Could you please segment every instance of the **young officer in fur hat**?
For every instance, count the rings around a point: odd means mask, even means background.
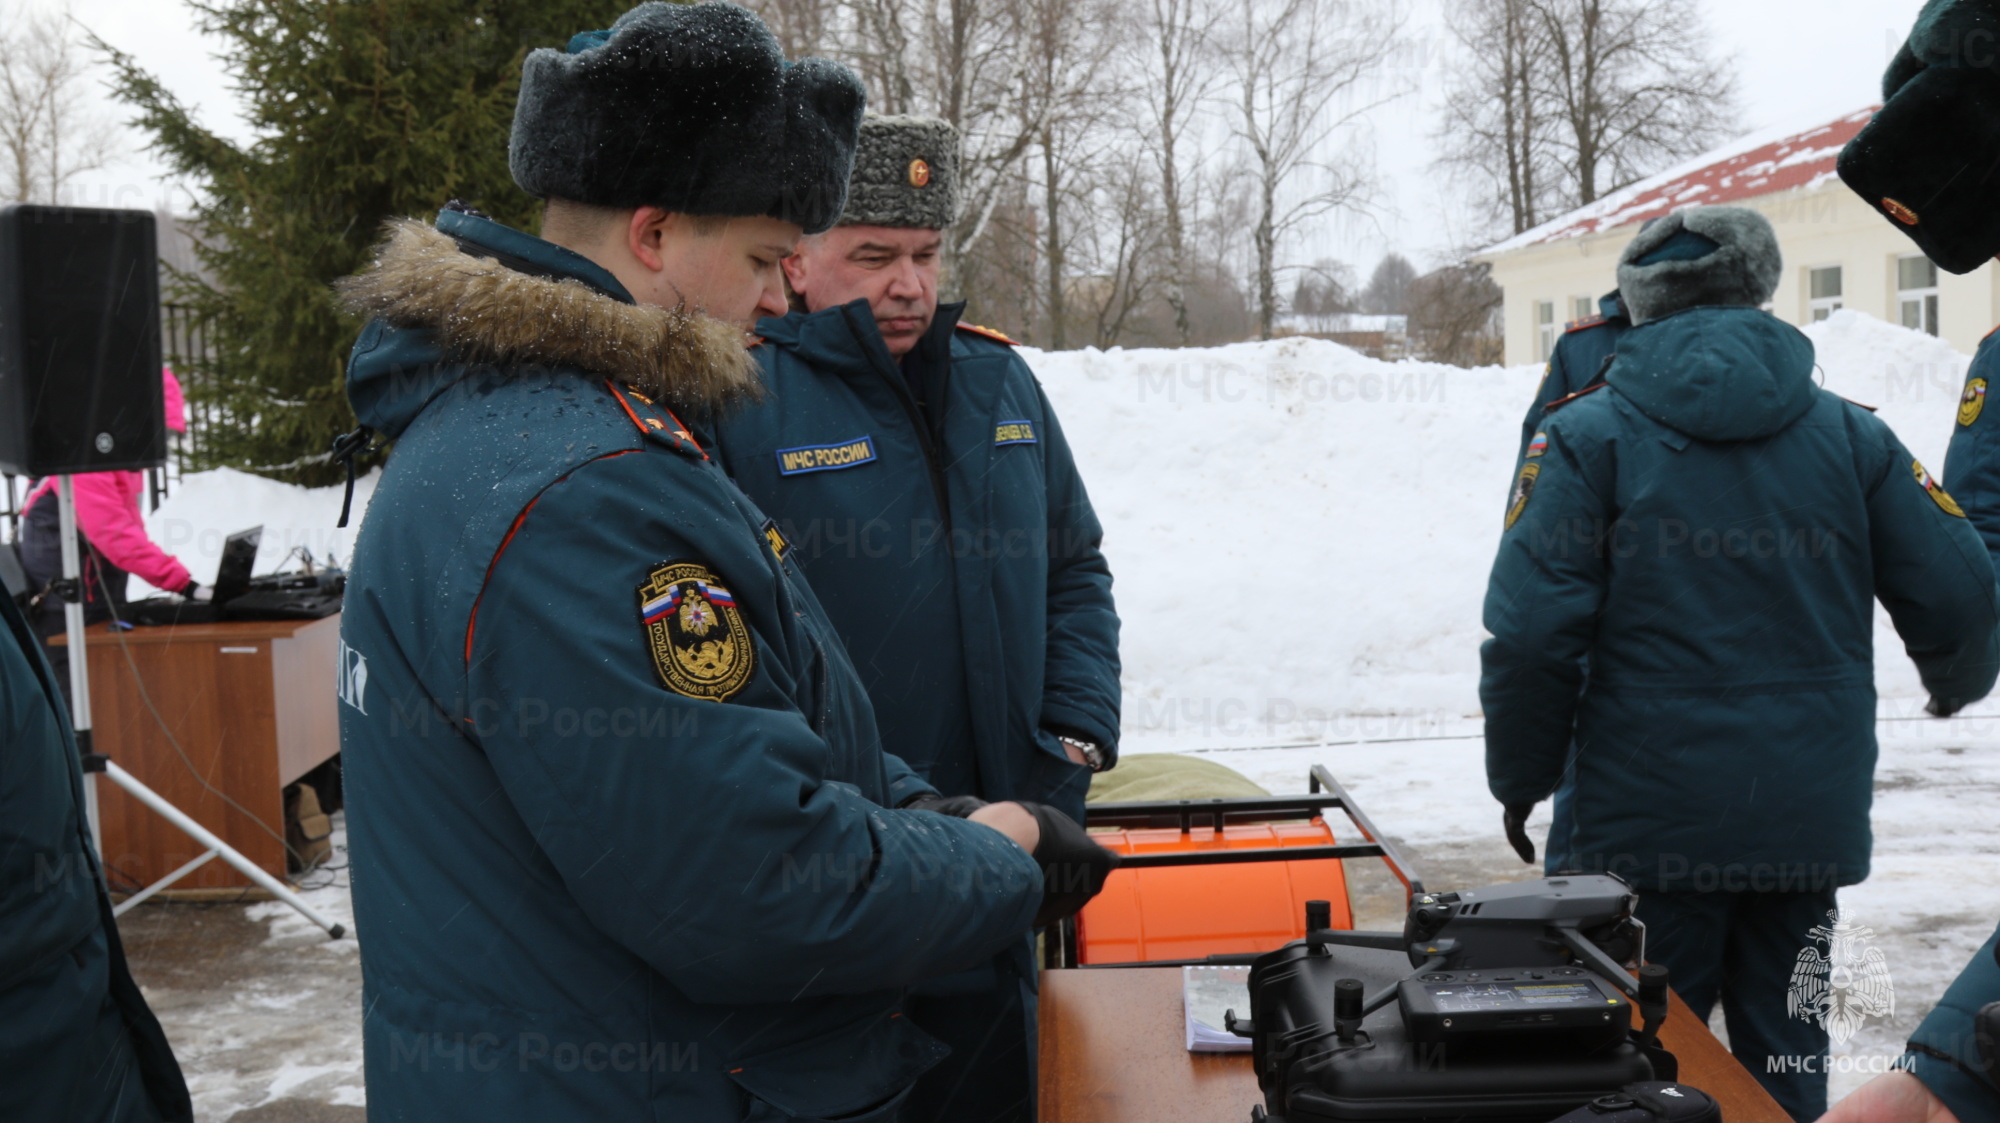
[[[1842,153],[1839,169],[1844,181],[1946,271],[1963,274],[1985,266],[2000,253],[2000,5],[1996,0],[1930,0],[1884,77],[1884,107]],[[1943,1123],[2000,1118],[2000,931],[1979,950],[1909,1040],[1903,1070],[1878,1078],[1842,1101],[1828,1118],[1843,1123]],[[1994,556],[2000,557],[2000,422],[1984,410],[1989,389],[2000,376],[2000,335],[1987,336],[1968,372],[1945,465],[1945,481]]]
[[[1090,774],[1113,764],[1119,728],[1118,623],[1097,521],[1050,403],[1009,340],[959,321],[964,305],[937,303],[940,232],[954,220],[959,140],[947,122],[907,116],[865,119],[847,206],[834,229],[806,239],[784,270],[805,311],[758,325],[766,343],[757,350],[771,400],[724,421],[718,432],[724,468],[777,523],[792,556],[806,571],[860,669],[886,743],[963,809],[987,800],[1044,800],[1079,818]],[[912,1101],[911,1119],[970,1121],[1032,1119],[1035,1009],[1032,946],[1025,937],[975,970],[917,987],[913,1019],[952,1046],[955,1055],[925,1077]]]
[[[432,226],[398,222],[372,268],[343,286],[352,306],[373,316],[353,351],[347,389],[359,417],[397,443],[361,530],[344,621],[340,700],[364,992],[369,1117],[384,1120],[889,1120],[946,1048],[902,1015],[911,984],[991,960],[1038,921],[1080,905],[1103,872],[1082,829],[1047,808],[1000,803],[963,818],[893,808],[933,789],[881,747],[869,701],[833,627],[763,514],[729,482],[691,418],[757,393],[744,333],[753,314],[783,310],[778,261],[840,214],[864,95],[849,71],[822,61],[787,63],[765,25],[736,5],[645,3],[600,32],[527,56],[510,152],[515,179],[548,202],[541,239],[450,208]],[[877,603],[895,612],[901,592],[884,588]]]
[[[1956,504],[1877,417],[1815,386],[1813,344],[1761,308],[1779,281],[1781,258],[1769,222],[1746,208],[1701,208],[1673,214],[1633,240],[1620,261],[1620,286],[1636,326],[1620,342],[1603,386],[1552,412],[1518,476],[1486,601],[1482,684],[1489,783],[1511,831],[1560,785],[1572,792],[1567,830],[1548,839],[1547,868],[1618,873],[1638,888],[1650,959],[1664,964],[1698,1019],[1722,1001],[1734,1053],[1795,1119],[1815,1119],[1826,1107],[1827,1030],[1788,1008],[1794,966],[1836,906],[1835,890],[1868,876],[1874,759],[1873,602],[1884,603],[1941,714],[1986,696],[2000,670],[2000,606],[1990,561]]]

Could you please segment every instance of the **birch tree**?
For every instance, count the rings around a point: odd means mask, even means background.
[[[1500,219],[1509,233],[1519,234],[1540,224],[1547,217],[1546,206],[1555,179],[1553,139],[1543,112],[1544,92],[1534,84],[1543,77],[1550,52],[1544,24],[1527,0],[1458,0],[1449,21],[1461,52],[1435,138],[1441,149],[1440,166],[1462,182],[1471,182],[1490,216]]]
[[[1439,134],[1441,167],[1472,187],[1500,228],[1518,234],[1707,149],[1734,129],[1737,115],[1734,59],[1713,57],[1697,0],[1459,0],[1453,15],[1461,53]]]
[[[1225,9],[1215,0],[1146,0],[1144,34],[1138,39],[1147,49],[1139,65],[1157,68],[1143,87],[1157,165],[1164,244],[1162,291],[1172,312],[1178,344],[1187,346],[1192,330],[1187,293],[1189,270],[1189,198],[1183,164],[1191,155],[1187,141],[1198,137],[1196,116],[1217,81],[1216,36]]]
[[[1225,54],[1235,97],[1234,135],[1246,151],[1254,201],[1252,295],[1257,338],[1270,339],[1278,307],[1279,248],[1286,237],[1313,219],[1364,203],[1370,184],[1369,162],[1353,147],[1334,151],[1334,141],[1346,135],[1371,111],[1396,96],[1377,80],[1401,30],[1401,16],[1384,4],[1362,0],[1242,0]]]
[[[104,168],[118,152],[118,135],[111,123],[91,110],[84,95],[90,60],[72,33],[65,13],[19,16],[0,26],[0,191],[9,202],[55,204],[81,175]]]
[[[1736,80],[1732,61],[1710,58],[1707,32],[1696,0],[1524,0],[1541,24],[1548,51],[1545,86],[1556,124],[1553,143],[1562,156],[1575,204],[1585,205],[1679,159],[1699,154],[1735,125]]]

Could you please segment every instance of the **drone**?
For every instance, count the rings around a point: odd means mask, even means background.
[[[1548,1120],[1635,1082],[1675,1079],[1676,1063],[1657,1041],[1668,1007],[1668,972],[1660,965],[1644,965],[1645,927],[1634,915],[1638,894],[1614,874],[1558,876],[1457,892],[1414,891],[1401,933],[1331,930],[1326,902],[1307,903],[1305,938],[1256,959],[1250,974],[1251,1019],[1225,1016],[1227,1029],[1252,1040],[1253,1060],[1266,1101],[1252,1117],[1277,1123],[1315,1123],[1383,1119]],[[1400,952],[1412,970],[1370,994],[1359,974],[1382,975],[1382,957],[1368,952]],[[1370,1015],[1397,1003],[1400,1019],[1367,1025]]]

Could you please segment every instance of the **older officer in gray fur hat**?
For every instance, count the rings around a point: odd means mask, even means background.
[[[958,153],[953,127],[934,118],[872,117],[864,119],[846,208],[834,229],[808,239],[784,264],[797,312],[758,324],[765,344],[756,349],[770,400],[724,421],[717,431],[724,467],[775,521],[773,532],[805,570],[851,653],[875,707],[886,748],[906,760],[948,799],[917,795],[913,804],[960,815],[1003,799],[1051,805],[1080,820],[1090,774],[1114,763],[1119,727],[1117,621],[1099,527],[1054,412],[1028,367],[1005,336],[960,322],[963,304],[937,302],[941,232],[955,217]],[[917,986],[909,1010],[917,1025],[951,1045],[953,1055],[918,1082],[908,1118],[975,1121],[1032,1119],[1035,997],[1031,942],[1026,936],[979,968]]]

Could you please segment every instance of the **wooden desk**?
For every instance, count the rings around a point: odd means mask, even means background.
[[[1248,1123],[1252,1106],[1263,1102],[1248,1054],[1191,1054],[1186,1051],[1179,968],[1055,969],[1041,975],[1039,1025],[1040,1120],[1049,1123]],[[1716,1098],[1728,1123],[1791,1123],[1781,1109],[1675,995],[1660,1038],[1681,1064],[1681,1078]]]
[[[239,622],[136,629],[120,634],[95,625],[86,634],[95,747],[268,872],[283,878],[286,872],[284,848],[273,836],[203,786],[191,769],[280,834],[285,830],[281,789],[338,752],[337,700],[339,621],[338,615],[315,621]],[[146,885],[199,855],[203,848],[113,784],[98,781],[103,856],[119,875]],[[222,861],[211,861],[175,885],[176,889],[248,886],[249,880]],[[189,760],[184,761],[160,727],[163,721]]]

